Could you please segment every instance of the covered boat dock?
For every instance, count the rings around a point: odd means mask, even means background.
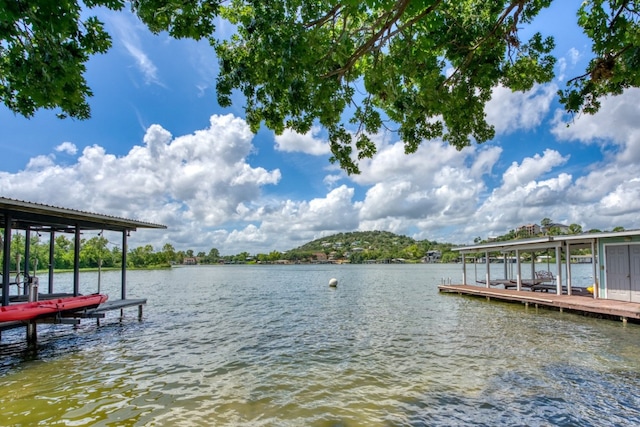
[[[122,310],[126,307],[137,306],[140,319],[142,315],[142,306],[146,304],[146,299],[127,299],[127,240],[131,232],[140,228],[157,229],[166,229],[163,225],[70,209],[0,197],[0,226],[3,230],[2,239],[2,260],[1,307],[26,300],[31,301],[81,295],[80,274],[80,260],[81,232],[89,230],[102,231],[106,230],[121,233],[121,243],[122,247],[120,299],[111,299],[97,307],[53,316],[47,316],[28,321],[8,322],[0,322],[0,331],[20,327],[27,327],[27,342],[36,343],[37,323],[63,323],[78,324],[81,318],[92,318],[101,319],[106,311],[115,310]],[[64,294],[54,292],[54,262],[55,236],[60,233],[73,234],[74,252],[73,279],[73,292]],[[30,245],[32,233],[49,234],[48,284],[40,283],[38,278],[31,274],[30,262],[31,258]],[[20,254],[25,261],[23,268],[16,272],[10,271],[12,236],[17,229],[25,232],[24,254]],[[11,294],[12,289],[21,275],[22,279],[22,294],[19,286],[15,286],[17,293]],[[43,293],[43,289],[45,285],[47,290]]]
[[[454,248],[461,253],[462,269],[462,284],[440,284],[440,292],[480,296],[491,299],[523,303],[527,308],[530,304],[564,310],[600,315],[623,320],[640,318],[640,231],[602,232],[571,235],[547,236],[509,241],[493,242]],[[590,283],[575,284],[572,275],[572,263],[576,250],[585,250],[590,253],[590,267],[592,271]],[[504,266],[504,274],[496,274],[496,268],[491,269],[491,259],[496,263],[501,259]],[[535,263],[538,253],[546,253],[547,263]],[[515,272],[509,270],[507,260],[515,260]],[[475,277],[471,277],[468,260],[472,260]],[[482,265],[484,271],[478,274],[478,265]],[[529,260],[525,265],[524,258]]]

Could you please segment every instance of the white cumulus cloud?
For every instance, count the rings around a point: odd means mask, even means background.
[[[313,127],[307,134],[300,134],[291,130],[285,130],[282,134],[275,137],[276,144],[275,148],[280,151],[287,152],[300,152],[313,155],[327,155],[331,152],[328,143],[319,136],[321,132],[321,128],[317,127]]]
[[[268,171],[260,167],[253,167],[247,163],[247,157],[251,152],[253,135],[244,121],[230,115],[224,116],[213,115],[208,128],[175,138],[159,125],[151,125],[144,137],[144,145],[133,146],[126,155],[119,157],[109,153],[102,147],[96,145],[85,147],[76,163],[68,166],[57,165],[49,156],[40,156],[32,159],[25,169],[14,174],[0,173],[0,189],[5,196],[125,217],[166,224],[176,236],[196,224],[200,228],[217,226],[239,219],[238,206],[250,204],[261,196],[261,186],[276,185],[281,178],[279,170]]]
[[[75,155],[77,152],[77,148],[74,143],[68,142],[64,142],[53,148],[58,152],[65,153],[71,155]]]

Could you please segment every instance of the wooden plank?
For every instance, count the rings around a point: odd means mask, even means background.
[[[146,299],[120,299],[118,300],[109,300],[102,304],[98,307],[91,310],[87,310],[87,315],[95,313],[99,313],[109,311],[116,310],[128,307],[145,305],[147,301]]]
[[[461,294],[486,297],[506,301],[513,301],[527,303],[533,302],[545,306],[587,313],[601,314],[614,317],[640,319],[640,303],[636,303],[601,299],[594,299],[592,296],[545,294],[545,298],[534,296],[532,291],[520,291],[508,289],[494,289],[470,285],[439,285],[440,292]]]

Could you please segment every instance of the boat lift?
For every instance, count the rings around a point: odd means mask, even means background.
[[[99,320],[106,311],[121,310],[121,318],[125,307],[138,306],[138,318],[142,318],[142,306],[146,304],[146,299],[127,299],[126,278],[127,252],[127,239],[131,233],[139,228],[156,229],[167,229],[163,225],[70,209],[0,197],[0,228],[4,228],[4,233],[1,237],[2,275],[0,306],[11,305],[10,287],[16,286],[19,294],[21,285],[23,296],[17,296],[32,302],[38,300],[60,296],[54,293],[54,250],[56,233],[68,233],[74,235],[73,293],[69,296],[80,296],[80,271],[79,264],[80,254],[81,232],[88,230],[106,230],[120,232],[122,236],[121,285],[120,299],[110,300],[93,309],[80,312],[69,313],[69,317],[51,316],[28,321],[12,322],[0,322],[0,331],[20,327],[26,327],[27,342],[30,346],[37,342],[37,323],[65,323],[78,324],[81,318],[91,317]],[[40,234],[49,233],[49,273],[46,293],[38,293],[41,286],[35,274],[38,265],[34,265],[34,275],[30,274],[30,243],[32,231]],[[23,230],[25,234],[24,266],[17,262],[18,269],[13,282],[10,269],[12,236],[13,230]]]

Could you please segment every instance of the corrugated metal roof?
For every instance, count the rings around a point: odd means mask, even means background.
[[[23,229],[29,228],[56,229],[65,229],[78,227],[82,229],[101,229],[118,231],[129,230],[133,231],[139,228],[166,229],[166,226],[158,224],[77,210],[30,202],[0,197],[0,227],[4,225],[6,216],[11,216],[12,228]]]
[[[553,248],[567,243],[573,246],[584,245],[588,245],[593,241],[605,238],[624,237],[640,236],[640,230],[626,230],[618,232],[608,232],[586,233],[571,235],[562,235],[538,237],[534,238],[492,242],[451,248],[452,250],[464,253],[481,252],[487,251],[491,252],[512,251],[516,249],[521,250],[536,250],[548,248]]]

